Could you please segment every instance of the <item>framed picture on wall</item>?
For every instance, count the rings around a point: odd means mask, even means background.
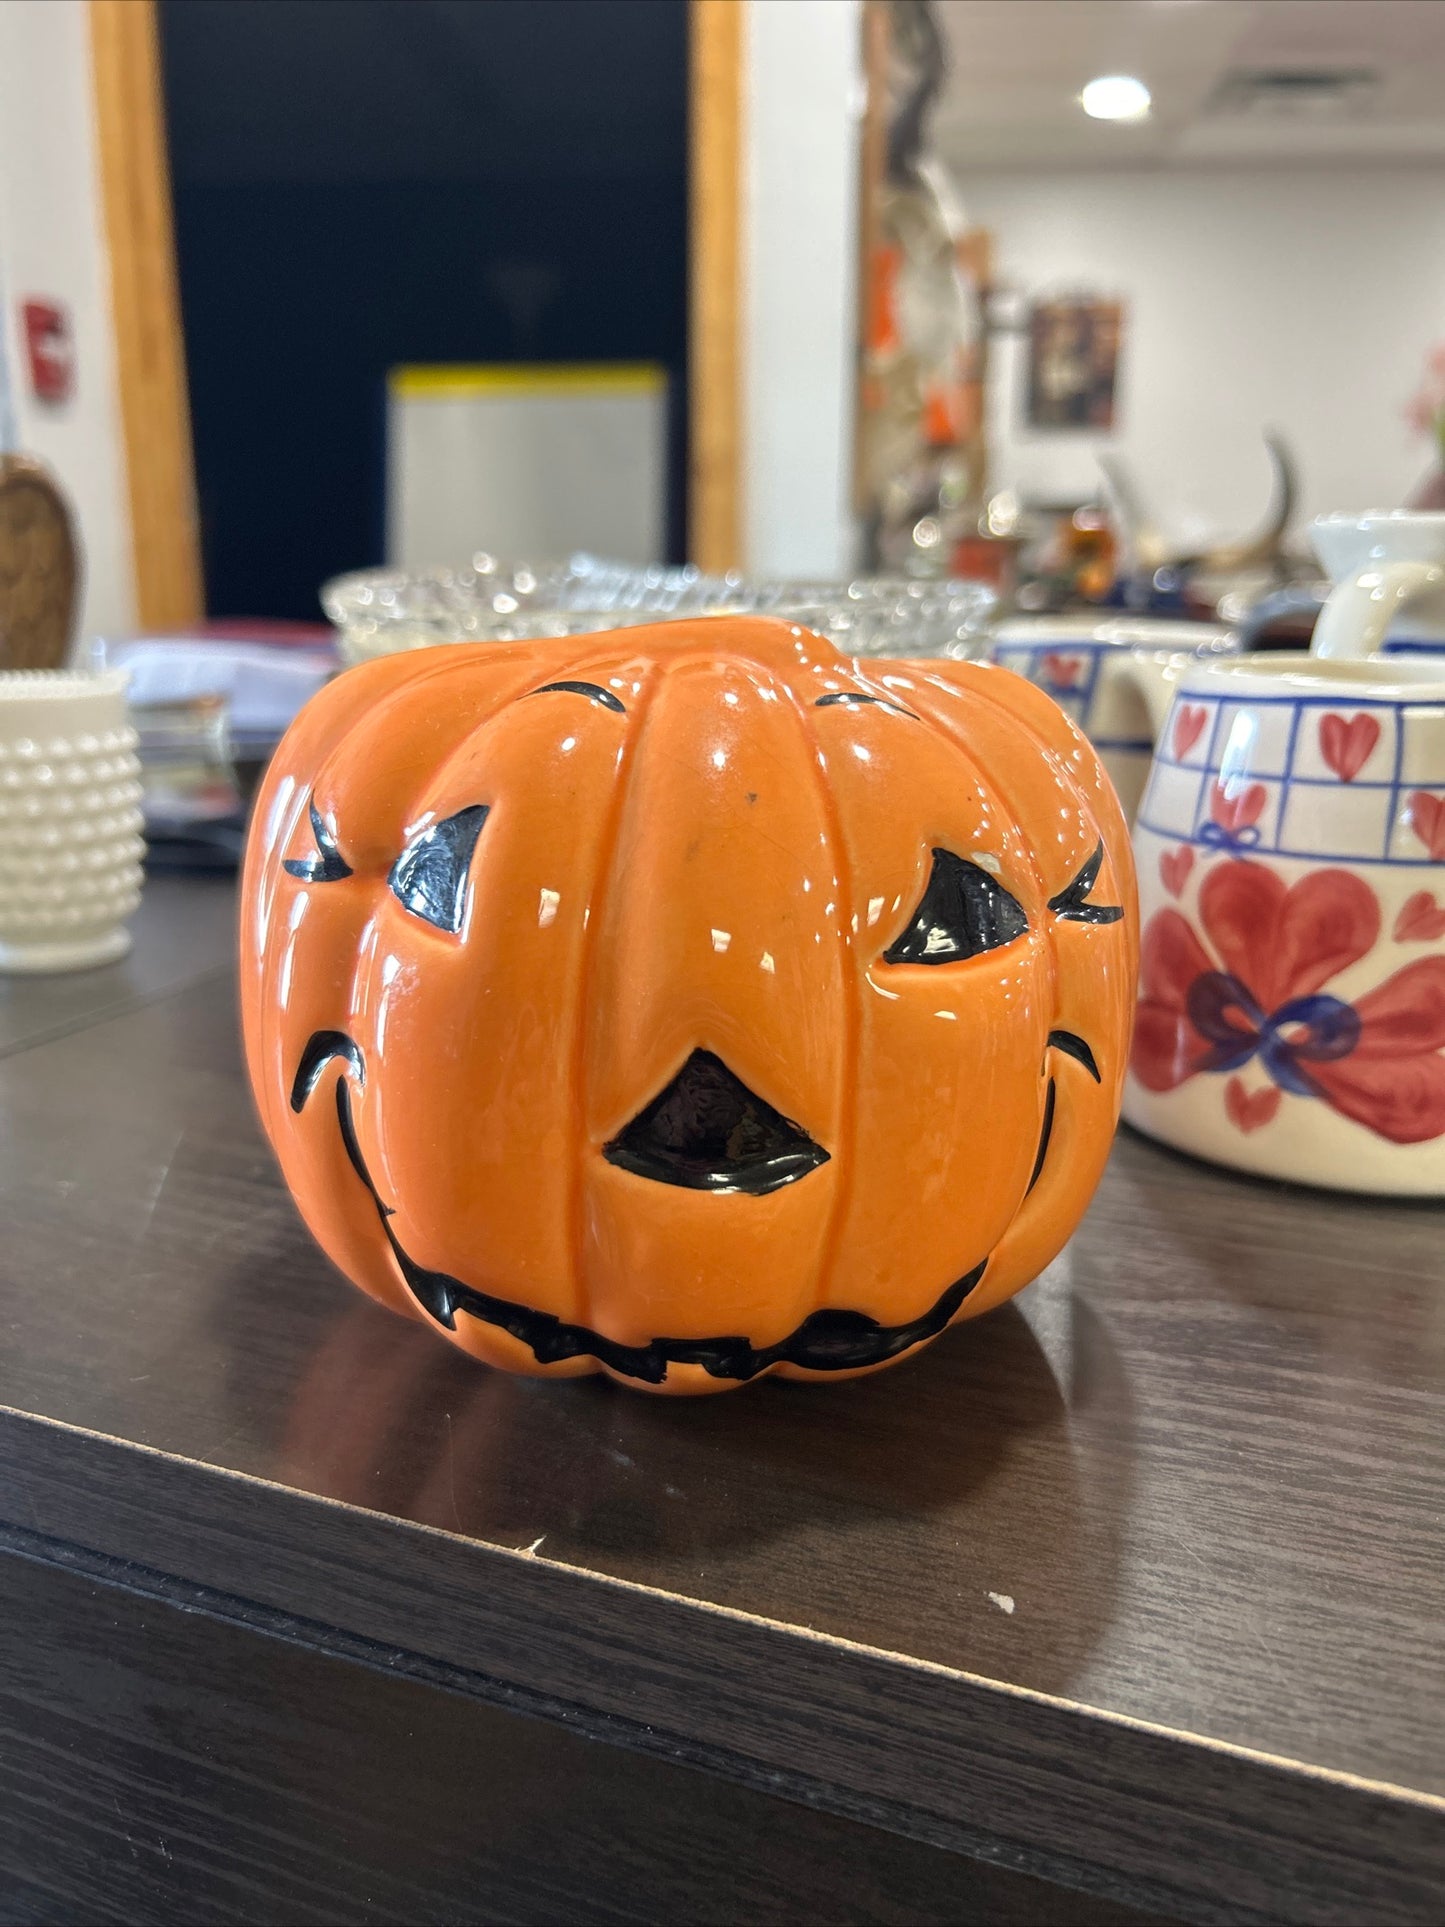
[[[1116,389],[1124,310],[1121,301],[1087,296],[1072,296],[1036,301],[1030,312],[1026,420],[1030,429],[1111,431],[1115,424]]]

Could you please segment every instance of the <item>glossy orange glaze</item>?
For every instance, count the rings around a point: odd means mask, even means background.
[[[355,1283],[493,1366],[565,1375],[599,1370],[667,1392],[715,1391],[769,1371],[812,1379],[878,1367],[881,1327],[901,1357],[917,1321],[973,1316],[1019,1290],[1061,1249],[1094,1191],[1116,1122],[1134,999],[1137,920],[1127,829],[1092,749],[1045,695],[1007,670],[958,663],[857,663],[782,621],[722,617],[539,644],[454,646],[392,657],[348,671],[305,708],[273,759],[257,804],[245,870],[241,943],[245,1048],[261,1116],[308,1225]],[[704,1190],[628,1168],[609,1151],[699,1051],[708,1053],[821,1160],[759,1196],[716,1168]],[[921,905],[938,849],[996,880],[1028,927],[954,962],[888,961]],[[458,929],[427,922],[388,883],[400,853],[476,804],[489,811],[457,885]],[[1085,903],[1123,911],[1114,921],[1081,920],[1049,907],[1102,851]],[[339,861],[319,875],[313,806]],[[1062,1031],[1084,1041],[1100,1074],[1050,1039]],[[948,1289],[983,1267],[955,1308]],[[740,1125],[726,1155],[753,1141]],[[1048,1109],[1049,1142],[1032,1186]]]

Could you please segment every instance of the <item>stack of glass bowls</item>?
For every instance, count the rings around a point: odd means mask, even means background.
[[[847,582],[750,583],[738,575],[706,575],[695,568],[632,567],[577,554],[564,563],[508,564],[482,553],[462,567],[416,571],[376,569],[340,576],[325,584],[320,599],[339,636],[339,652],[348,664],[440,643],[531,640],[718,613],[772,614],[825,635],[845,654],[874,656],[983,655],[996,597],[986,585],[969,581],[876,577]]]

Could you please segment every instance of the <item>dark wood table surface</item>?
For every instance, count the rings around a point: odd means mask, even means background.
[[[151,882],[131,959],[104,972],[0,985],[0,1921],[150,1920],[1196,1920],[1437,1921],[1445,1903],[1445,1210],[1276,1189],[1187,1162],[1125,1134],[1079,1236],[1023,1297],[889,1374],[825,1389],[769,1384],[709,1401],[657,1401],[597,1381],[544,1383],[491,1374],[351,1291],[308,1241],[256,1128],[238,1059],[228,886]]]

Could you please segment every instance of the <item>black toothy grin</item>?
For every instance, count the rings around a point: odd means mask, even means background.
[[[664,1382],[670,1364],[698,1364],[713,1378],[744,1382],[780,1362],[819,1372],[852,1370],[889,1360],[942,1332],[985,1275],[986,1259],[954,1282],[915,1320],[890,1327],[861,1312],[829,1309],[815,1312],[779,1343],[757,1348],[746,1337],[656,1338],[641,1346],[625,1345],[587,1327],[566,1322],[551,1314],[485,1293],[411,1260],[392,1229],[393,1208],[383,1202],[368,1171],[355,1131],[351,1105],[351,1078],[365,1084],[365,1059],[359,1046],[344,1031],[325,1030],[314,1033],[302,1053],[289,1099],[294,1112],[302,1112],[332,1060],[342,1060],[350,1074],[339,1077],[335,1090],[338,1125],[350,1162],[371,1197],[400,1270],[415,1299],[435,1321],[454,1331],[458,1311],[495,1327],[524,1343],[541,1365],[587,1355],[613,1370],[651,1385]],[[673,1090],[672,1086],[634,1121],[639,1124]],[[814,1155],[809,1170],[828,1155],[805,1138]],[[631,1125],[614,1144],[621,1144],[635,1128]]]

